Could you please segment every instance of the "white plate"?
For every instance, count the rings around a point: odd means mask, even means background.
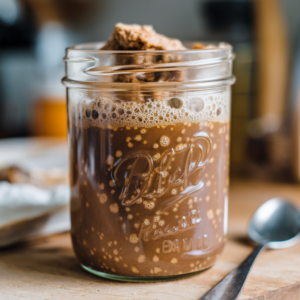
[[[65,201],[53,203],[48,203],[40,205],[34,202],[31,203],[27,196],[23,198],[26,203],[22,203],[22,199],[18,195],[14,200],[17,204],[8,206],[9,201],[0,200],[0,247],[7,246],[14,243],[36,237],[62,232],[70,229],[70,225],[69,208]],[[68,158],[67,143],[65,139],[49,138],[13,138],[0,140],[0,168],[11,166],[16,166],[26,170],[57,171],[61,174],[68,174]]]

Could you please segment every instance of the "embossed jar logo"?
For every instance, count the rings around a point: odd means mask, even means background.
[[[208,160],[211,149],[211,140],[208,134],[204,132],[196,133],[189,143],[182,143],[173,148],[168,149],[161,155],[151,157],[148,153],[135,152],[133,151],[119,162],[114,173],[114,180],[122,189],[119,198],[124,206],[129,206],[136,203],[141,204],[143,203],[146,209],[154,209],[155,203],[159,203],[159,209],[162,211],[191,196],[202,188],[204,184],[201,179],[201,176]]]

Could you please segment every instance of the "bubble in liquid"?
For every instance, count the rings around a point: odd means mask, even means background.
[[[139,273],[139,271],[136,267],[132,267],[132,272],[135,273]]]
[[[209,220],[212,220],[214,218],[214,214],[212,210],[211,209],[207,212],[207,216]]]
[[[172,189],[171,193],[172,195],[176,195],[177,194],[177,190],[175,188],[173,189]]]
[[[110,205],[110,211],[113,213],[118,213],[119,209],[119,207],[117,203],[114,203]]]
[[[159,260],[158,256],[154,255],[153,258],[153,262],[158,262]]]
[[[124,109],[120,109],[122,108],[118,109],[118,113],[121,115],[125,114],[124,113]]]
[[[203,110],[204,106],[204,101],[200,98],[194,98],[189,101],[188,100],[187,107],[190,111],[197,112],[201,112]]]
[[[94,110],[93,109],[92,114],[93,119],[97,119],[99,116],[99,115],[98,111]]]
[[[171,261],[172,264],[176,264],[178,262],[177,258],[173,258]]]
[[[114,157],[112,155],[108,155],[106,161],[107,164],[109,165],[113,165],[114,161]]]
[[[105,110],[109,112],[113,112],[116,108],[116,105],[112,103],[107,103],[109,104],[106,104],[104,108],[105,108]]]
[[[137,137],[136,135],[134,139],[137,141],[141,141],[142,140],[142,136],[141,135],[137,135]]]
[[[154,208],[155,205],[153,201],[144,201],[143,203],[145,208],[150,210]]]
[[[136,234],[134,233],[132,233],[129,238],[129,241],[132,243],[137,243],[138,242],[138,238]]]
[[[121,157],[122,156],[122,152],[123,151],[119,150],[117,151],[116,152],[116,157]]]
[[[161,135],[160,141],[160,145],[163,147],[167,147],[170,143],[170,138],[167,136],[163,135],[162,137]]]
[[[217,110],[216,114],[218,115],[216,116],[220,116],[222,112],[222,108],[220,106]]]
[[[171,108],[175,108],[177,109],[182,107],[183,105],[183,101],[181,99],[177,98],[172,98],[168,100],[168,104]]]
[[[145,262],[146,257],[144,256],[146,255],[140,255],[138,258],[138,262],[141,263]]]
[[[165,222],[166,221],[162,220],[160,222],[159,220],[159,225],[162,226],[163,226]]]
[[[90,109],[86,109],[86,113],[85,111],[86,117],[90,117],[91,113],[91,110]]]
[[[105,194],[101,194],[99,198],[100,198],[100,203],[103,204],[107,201],[107,195]]]

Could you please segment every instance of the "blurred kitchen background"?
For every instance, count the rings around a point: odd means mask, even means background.
[[[225,41],[233,44],[236,57],[234,64],[234,73],[237,79],[236,83],[233,87],[232,110],[231,177],[253,177],[262,179],[282,181],[300,181],[300,17],[300,0],[259,0],[255,1],[239,0],[153,0],[149,1],[129,0],[0,0],[0,139],[33,136],[67,137],[65,89],[60,81],[64,74],[63,56],[66,47],[78,43],[107,40],[116,22],[146,24],[152,24],[156,31],[165,35],[183,40]]]

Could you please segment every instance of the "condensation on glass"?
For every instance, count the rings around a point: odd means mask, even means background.
[[[72,239],[74,250],[83,268],[97,275],[120,280],[144,281],[163,279],[205,270],[214,264],[225,243],[227,230],[227,219],[229,156],[230,87],[234,80],[232,73],[232,49],[228,44],[220,48],[200,50],[160,51],[98,51],[102,44],[86,44],[68,48],[66,52],[66,76],[63,81],[67,88],[70,168]]]

